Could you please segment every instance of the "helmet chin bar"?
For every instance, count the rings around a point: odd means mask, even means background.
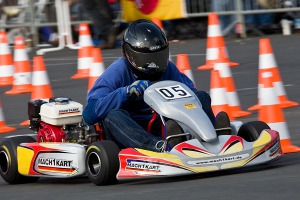
[[[142,80],[156,81],[160,79],[160,78],[164,72],[165,70],[158,73],[153,73],[155,74],[151,73],[143,72],[139,70],[136,68],[131,64],[132,65],[128,67],[130,70],[134,75],[137,79]]]

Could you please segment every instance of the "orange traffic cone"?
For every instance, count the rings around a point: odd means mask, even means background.
[[[236,90],[230,67],[229,67],[227,62],[223,62],[225,61],[225,57],[224,53],[220,47],[219,52],[219,57],[215,64],[214,65],[214,70],[218,70],[220,74],[221,79],[223,79],[224,85],[226,89],[226,91],[229,107],[233,116],[237,118],[238,117],[242,117],[247,116],[251,114],[250,112],[242,111],[241,108],[239,99]]]
[[[208,16],[208,28],[207,39],[206,60],[206,64],[198,67],[199,70],[209,70],[213,69],[213,64],[218,58],[219,47],[220,48],[222,48],[226,56],[225,59],[229,66],[238,66],[239,64],[240,63],[235,63],[230,61],[229,59],[227,50],[220,26],[218,17],[217,13],[210,13]]]
[[[48,76],[44,62],[44,60],[42,56],[35,56],[33,62],[32,84],[31,100],[41,99],[45,99],[47,102],[49,98],[53,97],[53,94],[52,90]],[[27,120],[19,124],[22,126],[27,126],[30,124],[29,121],[30,120]]]
[[[211,70],[210,92],[211,100],[211,105],[214,115],[216,116],[219,112],[224,111],[227,113],[231,121],[235,119],[231,112],[227,99],[226,92],[223,81],[220,77],[219,71],[217,70]]]
[[[79,29],[79,44],[80,48],[78,51],[78,60],[77,73],[71,77],[72,79],[87,78],[89,77],[89,70],[92,63],[92,58],[93,60],[92,53],[93,45],[90,32],[89,25],[87,24],[80,24]]]
[[[259,39],[259,67],[258,88],[258,102],[260,101],[262,80],[261,74],[265,72],[272,72],[273,75],[271,79],[274,85],[275,90],[275,94],[276,94],[279,100],[279,103],[282,108],[297,106],[299,105],[299,103],[290,101],[287,98],[287,96],[281,78],[273,52],[269,38]],[[258,110],[260,107],[259,103],[249,108],[247,109],[249,110]]]
[[[281,146],[284,153],[289,153],[300,152],[300,148],[296,146],[293,146],[291,143],[290,137],[287,125],[285,121],[284,115],[282,111],[282,109],[279,103],[272,80],[273,76],[272,72],[263,72],[262,75],[261,101],[260,102],[261,109],[259,109],[258,116],[258,120],[263,121],[269,125],[271,129],[275,130],[279,132]]]
[[[17,36],[16,38],[15,36],[14,47],[14,76],[14,80],[12,89],[4,93],[7,94],[18,94],[27,93],[31,92],[32,87],[31,86],[31,71],[30,62],[26,51],[26,47],[24,42],[24,38],[21,36]]]
[[[178,54],[177,56],[177,60],[176,65],[180,72],[184,73],[194,84],[195,86],[195,82],[194,79],[190,65],[189,58],[188,60],[188,55],[186,54]]]
[[[33,61],[33,65],[32,84],[32,89],[31,98],[32,100],[39,99],[48,99],[51,97],[53,97],[53,93],[52,90],[48,76],[44,62],[44,60],[42,56],[35,56]]]
[[[0,30],[0,86],[5,86],[12,85],[13,83],[13,77],[14,71],[12,55],[10,51],[6,34],[6,32]]]
[[[91,66],[89,74],[88,90],[89,92],[95,82],[101,74],[105,71],[105,67],[103,61],[101,51],[102,50],[98,48],[94,48],[93,51],[93,62]]]
[[[6,126],[6,125],[4,116],[1,101],[0,104],[0,133],[4,133],[9,132],[16,130],[17,129],[12,127]]]
[[[153,22],[157,25],[164,31],[163,25],[161,21],[158,17],[154,17],[152,18],[152,22]]]

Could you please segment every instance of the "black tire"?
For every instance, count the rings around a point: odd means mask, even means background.
[[[237,136],[239,136],[243,138],[245,140],[249,142],[252,142],[258,139],[261,133],[264,129],[270,129],[270,128],[265,122],[261,121],[252,121],[250,122],[244,123],[240,128],[237,134]]]
[[[18,171],[17,152],[17,148],[20,143],[26,143],[35,142],[37,141],[33,138],[29,136],[15,136],[17,137],[13,137],[5,139],[0,145],[0,173],[2,177],[7,183],[12,184],[28,183],[37,181],[40,177],[33,177],[25,176],[21,175]]]
[[[116,177],[117,173],[119,169],[119,159],[118,154],[119,156],[120,149],[113,141],[107,140],[103,140],[105,141],[98,141],[91,144],[88,148],[86,154],[86,159],[85,164],[86,168],[86,172],[90,180],[96,185],[108,185],[117,183],[118,181]]]

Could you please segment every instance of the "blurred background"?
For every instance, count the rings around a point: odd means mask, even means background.
[[[54,46],[58,45],[58,39],[59,35],[65,35],[69,34],[68,30],[58,30],[60,25],[64,29],[70,26],[70,33],[74,44],[78,43],[78,28],[80,23],[87,23],[89,24],[94,44],[98,45],[105,41],[108,28],[102,24],[109,24],[112,17],[116,36],[115,41],[118,45],[123,32],[131,21],[140,18],[147,18],[152,19],[156,17],[162,21],[162,25],[167,36],[170,41],[177,40],[200,38],[205,38],[207,35],[207,17],[209,12],[217,12],[224,37],[247,37],[259,35],[283,33],[283,24],[290,26],[290,34],[297,33],[300,28],[300,0],[193,0],[168,0],[164,1],[160,0],[115,0],[0,0],[0,29],[6,31],[10,45],[13,45],[15,36],[22,35],[25,39],[27,47],[31,47],[38,48],[49,45]],[[105,3],[109,7],[103,7]]]

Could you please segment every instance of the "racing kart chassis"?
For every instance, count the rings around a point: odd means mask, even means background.
[[[38,100],[28,102],[28,113],[30,121],[30,128],[37,133],[36,139],[28,136],[7,137],[0,145],[0,174],[5,181],[11,184],[37,181],[39,177],[69,178],[87,175],[92,182],[97,185],[113,184],[122,179],[144,178],[185,175],[260,164],[274,161],[282,157],[279,134],[276,130],[271,130],[267,124],[261,121],[254,121],[243,123],[239,121],[230,121],[231,135],[219,135],[202,109],[201,104],[192,91],[184,84],[173,81],[161,81],[150,86],[144,93],[144,100],[161,118],[164,125],[164,117],[172,119],[178,123],[183,130],[182,134],[170,136],[165,139],[164,147],[162,152],[157,152],[136,148],[130,148],[120,149],[114,142],[104,139],[104,134],[101,125],[87,126],[82,123],[82,105],[67,98],[62,97],[49,99],[49,102]],[[167,149],[168,141],[175,137],[186,137],[186,140],[178,144],[171,149]]]

